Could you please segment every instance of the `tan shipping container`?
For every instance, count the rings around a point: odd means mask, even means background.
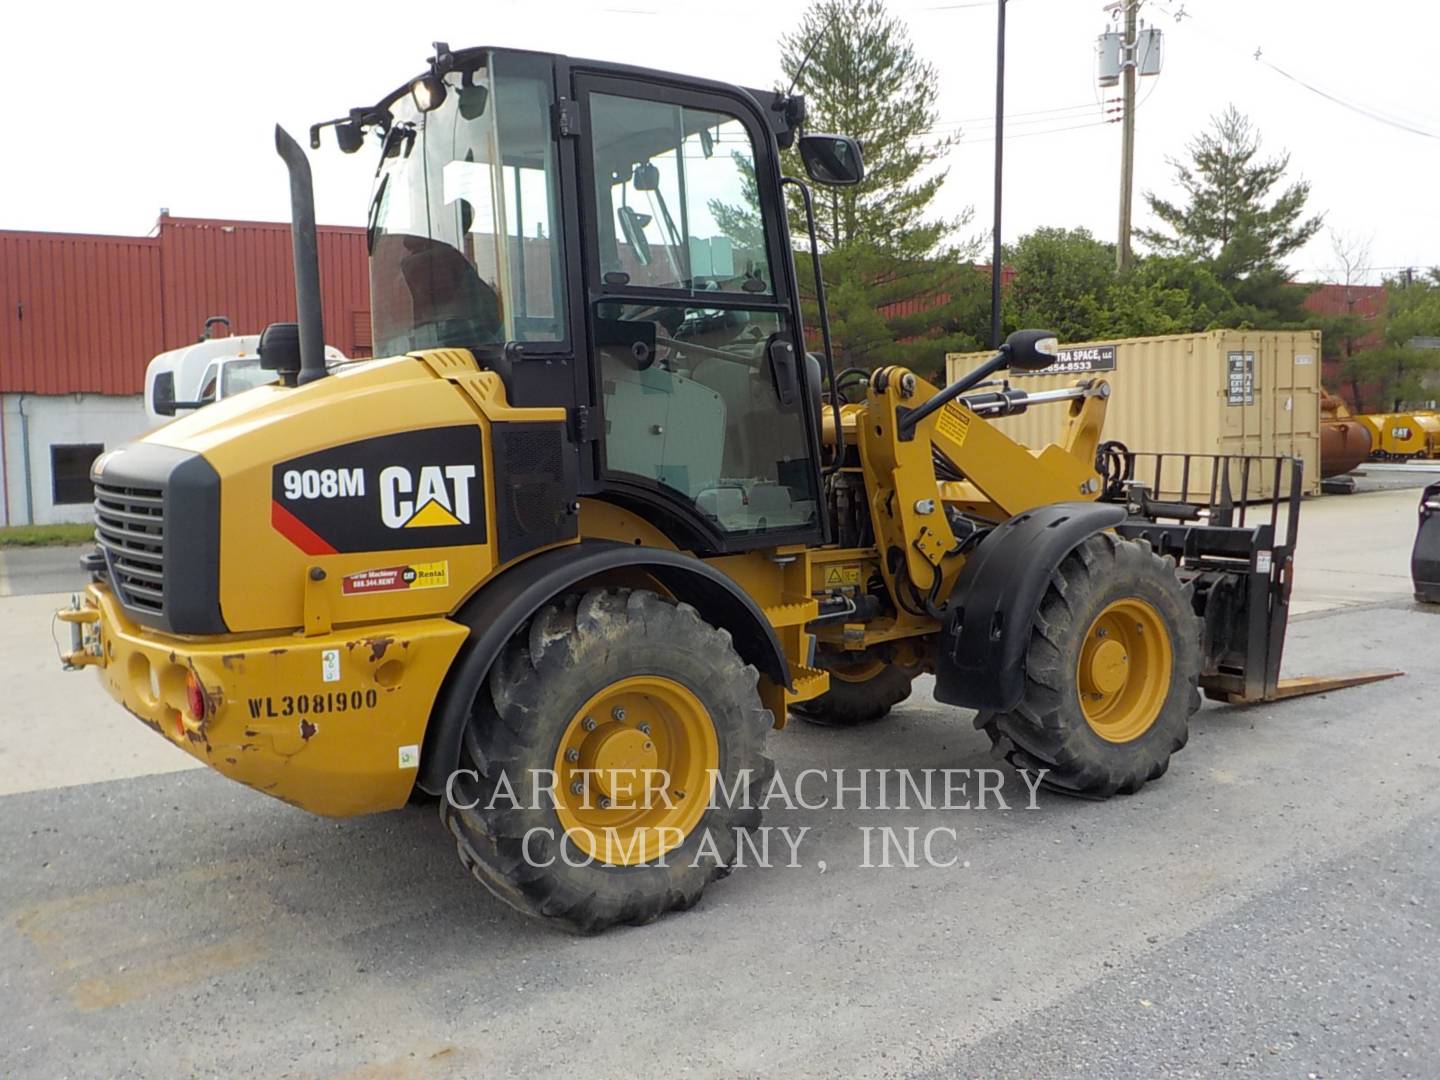
[[[1220,330],[1197,334],[1127,339],[1064,345],[1058,364],[1041,373],[1010,372],[1011,387],[1031,392],[1068,387],[1086,379],[1103,378],[1112,385],[1103,438],[1122,442],[1130,451],[1294,456],[1303,460],[1303,492],[1316,495],[1320,490],[1319,451],[1321,334],[1317,331],[1259,331]],[[1064,421],[1064,404],[1037,405],[1023,414],[993,421],[1010,437],[1035,449],[1058,440]],[[990,353],[947,354],[947,377],[951,382],[980,364]],[[1271,497],[1274,471],[1264,469],[1251,476],[1251,498]],[[1180,498],[1179,477],[1167,464],[1160,498]]]

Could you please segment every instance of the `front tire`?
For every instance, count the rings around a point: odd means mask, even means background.
[[[1198,708],[1202,625],[1171,563],[1153,554],[1148,545],[1101,533],[1089,538],[1068,555],[1055,570],[1029,635],[1025,693],[1018,707],[1010,713],[980,713],[975,722],[1015,767],[1032,772],[1045,769],[1044,786],[1061,793],[1096,798],[1132,793],[1166,773],[1171,756],[1187,743],[1189,719]]]
[[[439,812],[456,840],[461,861],[492,893],[518,910],[587,934],[621,923],[640,924],[694,904],[710,881],[727,874],[735,859],[736,830],[758,827],[763,790],[774,771],[763,744],[773,721],[756,690],[757,672],[737,656],[728,633],[704,623],[694,609],[647,591],[613,588],[568,595],[542,609],[508,644],[478,696],[464,740],[461,767]],[[717,776],[724,787],[711,794]]]

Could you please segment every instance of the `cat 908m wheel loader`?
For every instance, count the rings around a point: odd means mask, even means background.
[[[834,379],[819,280],[824,356],[807,356],[783,184],[810,206],[809,188],[780,174],[780,151],[795,144],[813,181],[842,185],[862,179],[860,146],[844,136],[801,134],[802,100],[693,78],[530,52],[438,47],[425,72],[378,102],[327,124],[348,153],[373,135],[380,153],[367,228],[376,359],[325,367],[308,161],[277,128],[291,178],[299,322],[267,329],[261,358],[280,380],[178,420],[94,463],[98,549],[86,559],[95,581],[61,617],[72,625],[71,667],[95,667],[112,696],[162,736],[225,775],[320,815],[352,815],[397,808],[419,793],[437,797],[466,867],[510,905],[584,931],[687,907],[733,862],[737,832],[758,824],[757,793],[772,775],[765,737],[789,712],[836,725],[876,719],[906,694],[916,673],[934,671],[939,701],[967,709],[1014,764],[1044,770],[1053,789],[1096,797],[1132,792],[1164,772],[1203,690],[1240,701],[1289,693],[1277,680],[1299,496],[1296,461],[1145,456],[1100,441],[1109,387],[1100,379],[1029,397],[990,377],[1049,364],[1056,343],[1044,332],[1017,332],[982,369],[943,389],[900,367]],[[1011,441],[986,418],[1036,406],[1056,408],[1058,441],[1035,452]],[[1163,469],[1185,472],[1184,500],[1157,503]],[[1265,505],[1247,497],[1260,469],[1275,471]]]

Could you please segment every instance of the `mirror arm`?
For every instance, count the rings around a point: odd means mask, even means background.
[[[978,368],[943,389],[918,408],[904,413],[897,425],[897,433],[900,441],[907,441],[913,437],[914,431],[919,423],[986,378],[1009,365],[1010,353],[1008,345],[1004,345],[993,356]]]

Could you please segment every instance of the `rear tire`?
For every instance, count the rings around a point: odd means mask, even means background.
[[[1189,596],[1170,562],[1153,554],[1148,545],[1101,533],[1089,538],[1066,557],[1054,572],[1029,636],[1025,693],[1019,706],[1010,713],[981,713],[975,720],[1014,767],[1032,772],[1045,769],[1044,786],[1059,793],[1095,798],[1132,793],[1166,773],[1171,756],[1187,743],[1189,718],[1198,709],[1203,623],[1193,612]]]
[[[696,903],[707,883],[728,873],[735,860],[737,830],[758,827],[764,789],[774,772],[763,745],[773,719],[756,692],[757,672],[737,656],[728,633],[704,623],[694,609],[647,591],[614,588],[568,595],[545,607],[507,645],[475,702],[450,800],[441,800],[440,816],[455,838],[461,862],[496,896],[527,915],[545,918],[578,933],[594,933],[620,923],[641,924]],[[643,798],[643,779],[626,796],[603,786],[606,770],[613,776],[617,761],[626,770],[650,769],[674,778],[667,801]],[[726,788],[711,798],[707,773],[712,768]],[[554,793],[531,798],[536,781],[551,787]]]
[[[885,717],[893,707],[909,698],[918,669],[898,666],[874,650],[852,654],[832,653],[822,654],[817,663],[831,673],[830,688],[818,697],[791,705],[790,711],[807,722],[821,726],[849,727],[872,723]]]

